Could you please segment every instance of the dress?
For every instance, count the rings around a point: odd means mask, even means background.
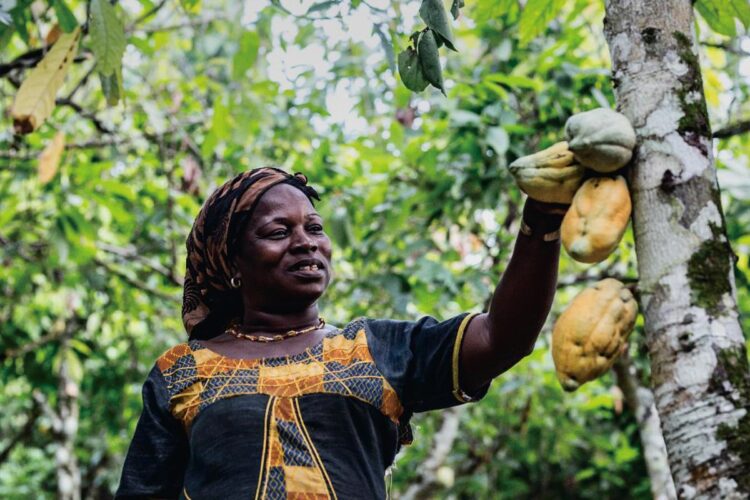
[[[465,328],[474,315],[463,314],[442,322],[428,316],[415,322],[386,320],[358,319],[326,335],[322,341],[298,355],[247,360],[225,357],[204,347],[198,340],[172,347],[158,359],[143,387],[143,409],[125,461],[117,498],[165,497],[169,498],[372,499],[385,498],[384,470],[391,464],[400,445],[411,441],[409,422],[412,413],[451,406],[482,398],[490,384],[468,396],[458,386],[458,354]]]

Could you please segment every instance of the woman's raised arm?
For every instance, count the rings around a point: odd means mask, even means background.
[[[545,240],[544,235],[558,231],[568,205],[541,202],[528,198],[523,211],[523,222],[531,231],[523,229],[519,232],[511,259],[493,294],[488,313],[475,317],[468,326],[460,353],[460,387],[470,393],[505,371],[532,352],[536,340],[549,312],[556,290],[560,240],[552,234]]]

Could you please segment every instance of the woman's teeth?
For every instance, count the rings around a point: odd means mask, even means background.
[[[314,265],[303,266],[299,268],[300,270],[305,271],[316,271],[319,269],[317,265],[316,264],[312,264]]]

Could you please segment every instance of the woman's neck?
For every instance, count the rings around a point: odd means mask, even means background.
[[[319,319],[319,313],[317,304],[313,304],[303,309],[294,311],[278,312],[272,312],[255,309],[246,306],[242,322],[243,329],[251,331],[256,334],[261,335],[265,333],[270,334],[276,334],[280,331],[285,331],[304,328],[317,324]]]

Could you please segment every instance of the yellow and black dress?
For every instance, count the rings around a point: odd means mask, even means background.
[[[427,316],[416,322],[359,319],[327,335],[321,342],[298,355],[248,360],[224,357],[193,341],[173,347],[160,357],[143,387],[143,411],[127,455],[117,498],[157,497],[202,498],[380,499],[385,497],[384,471],[392,462],[400,444],[410,442],[409,419],[413,412],[442,408],[481,398],[486,392],[487,386],[469,396],[458,387],[458,354],[463,334],[472,316],[466,314],[441,322]]]

